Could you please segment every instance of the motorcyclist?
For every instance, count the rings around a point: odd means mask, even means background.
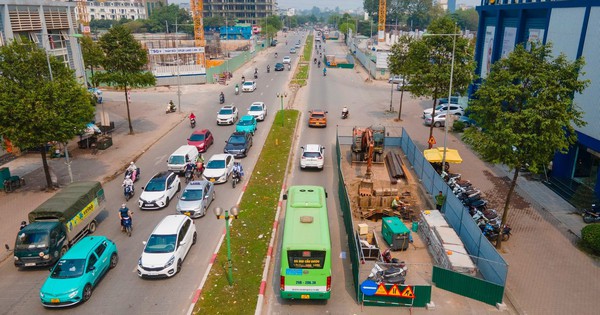
[[[323,71],[323,75],[325,76],[327,71],[325,70],[328,68],[324,68]]]
[[[313,63],[316,64],[317,62],[317,58],[314,58]]]
[[[20,230],[24,229],[27,225],[27,222],[25,221],[21,221]]]
[[[270,72],[270,65],[267,65],[267,72]]]
[[[235,86],[235,93],[238,94],[239,92],[239,86],[237,83]]]
[[[278,56],[278,53],[276,51],[275,53],[275,58],[279,57]]]
[[[291,64],[288,64],[288,70],[291,70]]]
[[[132,213],[126,205],[125,203],[123,204],[122,205],[120,209],[119,207],[119,216],[121,223],[121,230],[124,230],[123,221],[124,218],[128,218],[132,219]]]
[[[139,175],[139,171],[138,168],[132,160],[126,170],[126,174],[127,174],[133,178],[137,177]]]
[[[170,111],[174,111],[175,109],[175,105],[173,101],[171,99],[169,102],[169,109]]]
[[[242,83],[245,82],[245,76],[242,75]]]
[[[318,64],[319,69],[321,65],[321,61],[319,59]]]
[[[240,162],[234,162],[233,171],[234,175],[238,176],[241,182],[242,177],[243,179],[244,173],[243,168]]]
[[[193,112],[189,115],[189,119],[191,120],[195,120],[196,118],[196,117]]]
[[[188,171],[191,172],[192,176],[192,180],[194,176],[194,170],[196,166],[196,164],[194,162],[190,161],[188,161],[185,166],[184,168],[184,172],[187,173]]]
[[[126,176],[122,184],[123,187],[130,187],[131,191],[134,191],[134,183],[130,176]]]
[[[253,73],[258,74],[258,68],[255,68],[255,72]]]
[[[225,102],[225,97],[223,92],[221,92],[220,95],[220,102],[223,103]]]
[[[342,110],[342,115],[343,117],[347,117],[349,113],[348,109],[345,105]]]

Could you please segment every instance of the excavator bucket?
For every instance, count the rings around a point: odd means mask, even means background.
[[[372,196],[373,194],[373,183],[371,179],[367,179],[366,178],[362,179],[359,185],[358,190],[359,196]]]

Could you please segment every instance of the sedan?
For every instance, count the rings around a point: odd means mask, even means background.
[[[257,121],[255,117],[251,115],[246,115],[241,117],[236,126],[236,132],[244,132],[251,133],[253,136],[257,128]]]
[[[181,186],[179,177],[175,173],[168,171],[164,171],[158,173],[153,176],[145,187],[142,187],[142,192],[139,198],[138,205],[140,209],[145,210],[160,209],[168,206],[170,202],[175,196],[176,193],[180,191]]]
[[[252,145],[252,134],[245,132],[234,132],[229,138],[226,142],[224,149],[224,153],[232,154],[235,158],[242,158],[247,156],[249,150]]]
[[[187,140],[189,145],[196,146],[199,152],[206,152],[209,147],[213,144],[214,140],[212,133],[207,129],[199,130],[193,132],[191,136]]]
[[[54,266],[51,270],[50,274],[42,286],[39,295],[43,306],[48,307],[63,307],[72,305],[89,300],[92,294],[93,289],[100,281],[105,273],[110,269],[116,267],[118,260],[117,248],[114,242],[103,236],[86,236],[74,245]]]
[[[290,54],[296,54],[296,49],[295,48],[291,48],[290,50]]]
[[[204,179],[210,182],[215,183],[226,183],[229,177],[232,172],[234,163],[234,156],[230,154],[215,154],[210,158],[206,164],[205,170],[202,175]]]
[[[242,92],[251,92],[255,91],[257,87],[256,86],[256,82],[254,81],[245,81],[242,85]]]
[[[291,57],[289,56],[284,56],[282,62],[283,64],[287,64],[291,63]]]
[[[284,65],[281,63],[276,63],[274,67],[274,70],[277,71],[283,71],[284,69]]]
[[[191,181],[184,190],[177,205],[176,210],[178,213],[186,215],[192,218],[196,218],[205,216],[210,205],[215,198],[215,193],[214,184],[205,180]]]
[[[253,102],[248,109],[248,111],[247,115],[251,115],[255,117],[259,121],[264,121],[267,115],[267,110],[266,105],[262,102]]]
[[[388,83],[398,84],[403,82],[403,77],[398,75],[394,75],[388,79]]]

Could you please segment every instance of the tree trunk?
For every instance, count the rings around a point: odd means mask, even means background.
[[[51,177],[48,162],[47,163],[46,145],[44,144],[45,145],[41,145],[40,149],[43,165],[43,167],[46,179],[47,185],[47,190],[50,190],[54,188]]]
[[[127,111],[127,115],[129,127],[129,134],[134,134],[130,115],[129,100],[127,86],[125,86],[124,91],[125,89],[125,94]]]
[[[506,223],[508,215],[509,207],[512,195],[516,186],[519,173],[520,166],[517,166],[514,173],[506,199],[504,207],[503,212],[500,228],[500,229],[496,242],[496,249],[499,250],[501,249],[502,239],[502,233],[503,227]]]
[[[430,132],[428,140],[428,147],[430,150],[433,146],[433,144],[431,143],[429,143],[429,138],[430,140],[433,136],[434,121],[436,104],[437,100],[437,97],[434,97],[432,111],[432,119],[430,127]]]

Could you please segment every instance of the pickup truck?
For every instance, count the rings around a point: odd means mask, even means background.
[[[59,258],[63,256],[72,245],[80,239],[96,230],[97,223],[96,216],[106,208],[106,202],[103,188],[99,182],[90,181],[86,182],[75,182],[66,187],[28,214],[29,224],[19,231],[16,238],[14,250],[14,263],[16,267],[52,266]]]

